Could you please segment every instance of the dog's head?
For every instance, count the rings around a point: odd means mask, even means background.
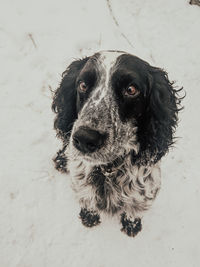
[[[137,162],[141,164],[156,163],[167,152],[169,147],[173,144],[173,136],[177,123],[177,114],[179,110],[180,99],[177,95],[178,91],[168,79],[167,73],[160,68],[152,67],[146,62],[135,56],[119,51],[105,51],[94,54],[93,56],[72,62],[64,73],[62,81],[54,96],[52,107],[57,114],[54,125],[58,135],[65,142],[69,142],[70,149],[71,153],[77,157],[81,157],[92,162],[105,164],[114,160],[120,156],[131,153],[133,163]]]

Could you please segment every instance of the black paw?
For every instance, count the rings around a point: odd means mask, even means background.
[[[85,208],[82,208],[79,214],[81,219],[84,226],[88,227],[92,227],[97,225],[100,224],[101,220],[100,222],[100,216],[96,213],[98,212],[93,211],[89,211]]]
[[[59,171],[63,173],[67,172],[67,159],[64,152],[65,152],[66,147],[64,147],[64,148],[58,151],[56,156],[53,159],[55,166],[55,168]]]
[[[133,221],[132,222],[129,218],[128,220],[126,213],[122,213],[121,216],[121,222],[123,227],[122,227],[121,231],[126,233],[129,236],[134,237],[138,234],[137,233],[141,231],[142,229],[141,219],[139,218],[137,218]]]

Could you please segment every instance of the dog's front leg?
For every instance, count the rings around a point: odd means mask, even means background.
[[[101,220],[100,222],[100,215],[96,212],[98,211],[93,210],[89,210],[86,208],[81,208],[81,210],[79,214],[80,217],[83,225],[87,227],[92,227],[97,225],[100,224]]]
[[[81,209],[79,214],[79,218],[80,218],[84,226],[88,227],[92,227],[98,225],[100,222],[100,216],[97,208],[96,191],[93,181],[93,176],[91,175],[93,167],[88,166],[78,159],[74,158],[73,159],[69,157],[70,159],[68,163],[69,163],[70,174],[72,181],[72,187],[76,194],[76,198],[79,202]]]
[[[86,185],[82,184],[81,187],[78,188],[78,196],[81,209],[79,216],[81,220],[83,225],[87,227],[92,227],[97,225],[100,224],[100,216],[97,210],[96,206],[95,193],[92,188],[91,186]]]
[[[141,218],[138,216],[134,217],[130,215],[129,215],[125,212],[124,211],[121,215],[121,222],[122,226],[121,231],[125,233],[129,236],[134,237],[142,230]]]
[[[91,196],[86,198],[82,197],[81,200],[78,202],[80,202],[81,210],[79,214],[81,220],[83,225],[87,227],[92,227],[97,225],[100,224],[100,215],[99,215],[95,205],[94,196],[92,190],[87,190],[89,195]]]
[[[136,236],[138,232],[140,232],[142,228],[141,219],[144,214],[144,212],[150,208],[160,188],[160,171],[159,164],[156,165],[148,169],[147,167],[141,165],[133,177],[132,181],[129,185],[128,190],[125,187],[124,190],[129,196],[129,205],[124,207],[124,211],[121,215],[121,219],[122,229],[120,229],[128,235],[133,237]]]

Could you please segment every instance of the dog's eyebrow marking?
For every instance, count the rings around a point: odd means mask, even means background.
[[[120,52],[113,52],[111,53],[106,51],[101,53],[103,54],[100,57],[101,62],[105,71],[106,71],[106,75],[105,84],[108,85],[110,77],[110,72],[113,67],[115,64],[118,58],[121,54],[124,54],[124,52],[118,53]]]
[[[115,64],[116,64],[117,58],[121,55],[125,53],[123,52],[113,52],[111,53],[107,51],[103,51],[100,55],[98,59],[99,64],[100,64],[99,68],[101,77],[100,78],[100,82],[98,88],[94,97],[94,102],[96,106],[106,97],[109,86],[110,78],[111,71]]]

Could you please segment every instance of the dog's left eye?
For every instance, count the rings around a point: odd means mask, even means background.
[[[81,81],[79,84],[79,91],[84,92],[86,92],[88,88],[88,87],[85,82]]]
[[[125,95],[128,96],[135,96],[139,94],[139,91],[134,87],[136,86],[131,85],[127,87],[125,91]]]

